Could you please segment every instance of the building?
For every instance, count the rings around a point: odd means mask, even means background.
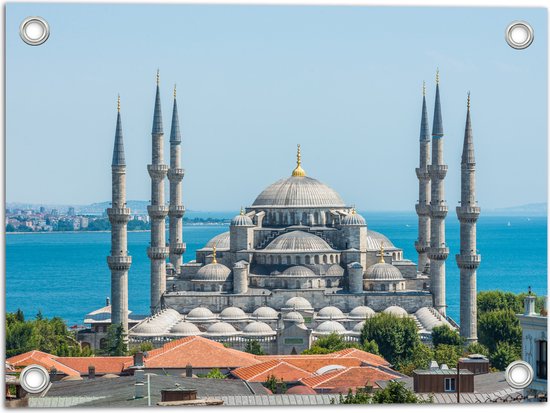
[[[445,314],[445,263],[448,253],[445,236],[446,203],[444,199],[444,183],[447,167],[443,159],[443,128],[439,78],[437,74],[433,129],[429,135],[425,92],[422,101],[420,137],[420,164],[417,172],[420,199],[416,207],[420,225],[417,244],[420,266],[404,256],[403,249],[395,245],[383,234],[368,229],[367,220],[341,198],[337,191],[306,173],[299,144],[295,168],[289,175],[268,186],[232,220],[228,231],[213,238],[197,251],[193,260],[184,262],[182,258],[185,248],[181,222],[184,212],[181,183],[184,174],[180,161],[181,139],[175,90],[174,95],[170,141],[170,166],[166,165],[163,158],[164,140],[159,78],[157,74],[152,133],[152,160],[148,167],[151,183],[151,204],[148,209],[151,225],[151,243],[147,253],[151,262],[151,316],[129,329],[129,342],[151,341],[157,346],[176,338],[199,335],[243,349],[250,340],[258,341],[267,353],[289,354],[304,351],[319,337],[335,332],[352,341],[357,340],[364,320],[382,311],[416,320],[422,339],[429,341],[432,328],[439,325],[459,326]],[[466,212],[459,208],[460,222],[472,229],[462,243],[468,247],[457,259],[460,267],[467,260],[479,263],[475,250],[475,221],[465,219],[463,214],[476,207],[474,187],[463,182],[461,199],[471,201]],[[127,311],[127,294],[126,279],[131,260],[124,248],[108,259],[126,260],[126,267],[116,270],[119,276],[113,278],[113,308],[118,310],[112,321],[124,320],[121,312]],[[469,284],[462,291],[461,305],[466,314],[474,315],[475,272],[470,265],[462,271]],[[465,143],[466,154],[472,141],[469,98]],[[126,245],[122,220],[112,245]],[[472,159],[463,156],[463,169],[473,177]],[[166,176],[170,183],[169,204],[165,204],[164,187]],[[475,331],[470,328],[461,330],[469,340],[476,341]],[[123,196],[118,181],[113,180],[113,195]],[[165,239],[165,219],[169,216],[169,241]],[[122,138],[114,153],[124,153]],[[116,123],[118,138],[120,113]]]

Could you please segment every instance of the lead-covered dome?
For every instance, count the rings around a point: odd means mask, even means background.
[[[231,272],[229,268],[222,264],[215,262],[213,262],[202,267],[198,270],[196,275],[194,279],[208,281],[218,281],[223,282],[227,280]]]
[[[382,280],[386,281],[391,280],[402,280],[404,279],[399,269],[392,265],[384,262],[385,263],[382,262],[372,265],[366,270],[364,278],[370,280]]]
[[[334,251],[327,242],[318,236],[307,232],[297,230],[285,233],[284,233],[273,240],[265,249],[265,251],[274,252],[301,252],[324,251]]]

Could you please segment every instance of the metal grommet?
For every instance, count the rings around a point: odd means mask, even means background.
[[[534,376],[534,372],[530,364],[520,360],[513,362],[506,367],[505,376],[506,380],[510,386],[516,389],[523,389],[530,385],[533,380]]]
[[[526,48],[530,46],[534,39],[534,30],[527,22],[523,21],[514,21],[506,28],[505,37],[506,41],[512,48],[521,50]]]
[[[37,46],[43,44],[49,38],[50,32],[49,26],[45,19],[40,17],[34,16],[32,17],[28,17],[24,19],[20,26],[20,36],[24,42],[32,46]]]
[[[49,372],[43,367],[39,365],[30,365],[23,369],[20,375],[20,382],[23,389],[29,393],[39,393],[46,389],[50,382]]]

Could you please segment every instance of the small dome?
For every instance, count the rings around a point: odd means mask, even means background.
[[[202,333],[201,332],[197,326],[192,323],[184,321],[182,321],[177,324],[171,328],[170,333],[183,336],[199,335]]]
[[[348,317],[352,319],[361,319],[363,320],[367,318],[374,317],[375,313],[370,307],[364,306],[357,306],[349,313]]]
[[[267,245],[264,251],[275,252],[307,252],[330,251],[334,251],[327,242],[318,236],[304,231],[295,230],[290,232],[284,233],[276,238]]]
[[[327,269],[326,274],[328,276],[343,276],[344,274],[344,268],[337,264],[333,264]]]
[[[244,214],[244,211],[241,211],[241,213],[233,218],[231,222],[232,227],[233,226],[254,226],[254,225],[251,218]]]
[[[395,306],[391,306],[382,311],[385,313],[390,314],[397,317],[407,317],[408,315],[407,311],[402,308],[403,307]]]
[[[212,249],[215,245],[217,249],[218,250],[222,250],[231,248],[230,247],[230,233],[231,232],[227,231],[216,236],[209,240],[205,246],[205,248],[209,248]]]
[[[247,335],[261,336],[268,335],[274,335],[275,333],[271,327],[267,324],[263,322],[256,321],[249,324],[244,328],[243,332]]]
[[[291,308],[297,310],[311,310],[313,309],[311,305],[308,300],[302,297],[293,297],[286,301],[285,306],[285,308]]]
[[[362,330],[365,324],[365,321],[364,321],[357,323],[353,328],[353,332],[360,333]]]
[[[216,281],[225,282],[229,277],[231,270],[223,264],[212,262],[212,263],[205,265],[199,269],[194,279],[200,280],[209,281]]]
[[[285,269],[282,274],[288,276],[295,276],[300,277],[315,276],[315,273],[310,269],[306,267],[302,266],[292,266],[292,267]]]
[[[341,310],[336,307],[332,306],[327,306],[320,310],[317,314],[316,318],[319,319],[341,319],[345,318],[344,315]]]
[[[341,222],[341,225],[346,226],[365,226],[366,224],[364,217],[352,210],[352,212],[344,217]]]
[[[381,280],[385,281],[390,280],[402,280],[404,279],[399,269],[392,265],[384,262],[380,262],[370,266],[366,271],[364,278],[371,280]]]
[[[274,309],[270,307],[264,306],[265,307],[260,307],[255,310],[252,315],[254,317],[260,319],[277,319],[278,317],[278,312]]]
[[[248,317],[242,309],[237,307],[226,307],[220,314],[220,318],[223,320],[240,320],[247,319]]]
[[[324,322],[320,324],[315,328],[314,332],[322,334],[329,334],[334,332],[339,333],[345,333],[346,331],[345,327],[343,325],[336,321],[324,321]]]
[[[212,335],[226,336],[229,335],[235,335],[237,332],[233,326],[232,325],[225,322],[218,322],[209,326],[207,330],[207,334]]]
[[[187,314],[186,319],[199,320],[206,320],[213,319],[214,315],[208,308],[204,307],[198,307],[193,309]]]
[[[304,319],[302,315],[298,312],[294,311],[290,311],[292,312],[289,312],[283,316],[283,321],[286,322],[291,322],[301,324],[299,323],[304,323]]]

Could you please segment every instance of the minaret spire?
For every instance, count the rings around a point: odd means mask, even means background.
[[[128,331],[128,273],[132,260],[127,251],[127,225],[130,215],[130,210],[126,205],[126,169],[120,107],[120,96],[118,96],[117,105],[117,116],[115,138],[112,163],[112,197],[111,208],[106,209],[111,225],[111,254],[106,259],[111,272],[111,320],[112,324],[121,324],[125,335]]]
[[[456,210],[460,225],[460,254],[456,255],[457,264],[460,270],[460,333],[468,343],[477,341],[477,290],[476,286],[477,270],[482,257],[477,253],[476,224],[481,210],[477,204],[475,193],[475,162],[470,110],[470,93],[468,93],[466,122],[461,165],[461,203]]]
[[[159,85],[160,81],[159,73],[157,70],[157,81],[152,133],[152,163],[147,166],[148,172],[151,178],[151,203],[148,207],[148,212],[151,222],[151,242],[147,252],[151,262],[151,304],[150,302],[151,314],[161,309],[161,299],[162,295],[166,290],[166,260],[170,250],[166,247],[165,232],[165,218],[168,213],[168,208],[165,204],[164,193],[164,180],[168,170],[168,166],[164,164],[164,138]]]
[[[446,175],[448,167],[444,162],[443,157],[443,128],[441,111],[439,69],[436,75],[436,89],[434,115],[432,131],[432,163],[428,167],[428,171],[431,182],[430,221],[430,247],[428,253],[428,257],[430,260],[430,289],[432,293],[434,306],[436,310],[445,316],[446,310],[445,273],[445,262],[449,253],[445,238],[445,219],[448,212],[448,208],[445,200],[444,185],[444,179]]]
[[[426,274],[429,270],[429,261],[427,252],[430,246],[430,211],[429,209],[431,197],[430,193],[431,189],[430,177],[428,171],[428,166],[430,163],[430,152],[431,142],[426,101],[426,89],[425,82],[423,82],[423,93],[419,142],[420,150],[420,157],[419,166],[416,170],[416,174],[419,181],[419,197],[418,202],[415,207],[418,217],[418,238],[415,243],[415,247],[418,253],[418,271]]]
[[[183,241],[183,218],[185,209],[182,203],[182,180],[184,176],[184,169],[181,168],[181,137],[176,96],[176,85],[174,85],[173,96],[173,106],[171,127],[170,140],[170,168],[168,171],[168,179],[170,184],[169,227],[170,262],[174,267],[176,273],[180,273],[180,268],[183,262],[182,256],[186,247]]]

